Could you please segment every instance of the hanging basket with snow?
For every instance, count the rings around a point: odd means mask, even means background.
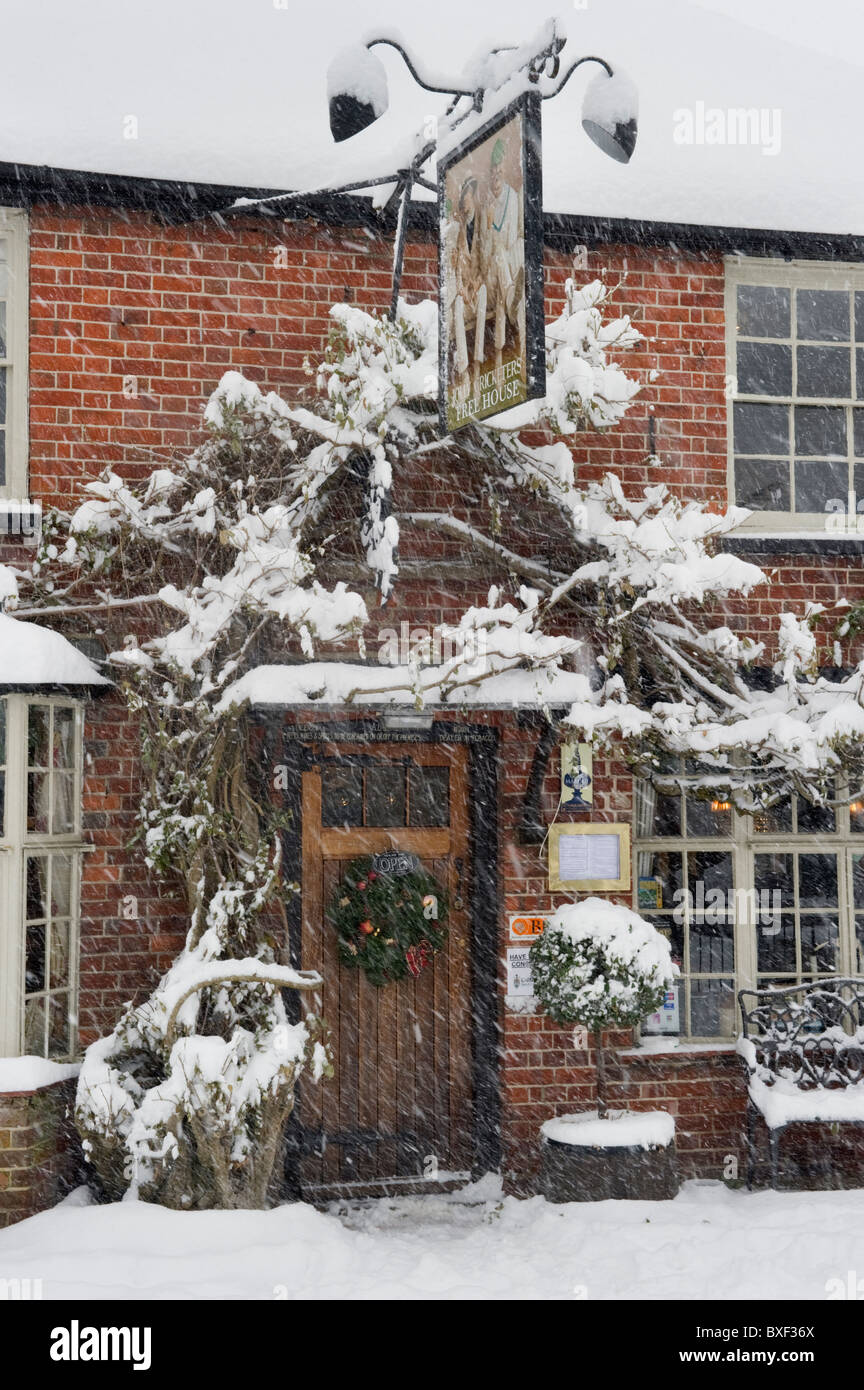
[[[406,864],[404,855],[359,857],[350,864],[343,880],[335,889],[327,913],[337,932],[339,955],[344,964],[363,969],[370,982],[377,987],[410,977],[417,978],[429,965],[446,940],[447,899],[445,890],[415,859]]]

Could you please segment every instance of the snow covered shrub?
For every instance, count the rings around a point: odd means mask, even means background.
[[[332,1074],[322,1026],[314,1016],[290,1024],[281,989],[317,989],[319,978],[255,959],[221,961],[208,958],[218,943],[205,938],[196,949],[186,949],[144,1005],[128,1008],[114,1032],[88,1048],[78,1087],[75,1115],[87,1158],[97,1172],[103,1195],[116,1200],[125,1193],[177,1209],[262,1208],[271,1200],[286,1121],[293,1110],[295,1083],[307,1068],[315,1081]]]
[[[598,1109],[602,1119],[607,1111],[603,1091],[604,1070],[601,1037],[603,1029],[634,1026],[660,1006],[678,971],[672,960],[668,941],[650,924],[628,908],[594,897],[560,907],[532,949],[531,959],[535,993],[545,1013],[558,1024],[577,1024],[595,1034],[598,1060]]]

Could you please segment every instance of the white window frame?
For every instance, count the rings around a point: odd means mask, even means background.
[[[78,1017],[81,865],[85,846],[81,829],[83,770],[83,701],[60,695],[45,696],[27,692],[0,695],[6,706],[5,825],[0,824],[0,1056],[21,1056],[24,1043],[26,857],[60,852],[69,855],[72,863],[70,898],[69,981],[70,1057],[76,1055]],[[74,828],[66,834],[33,833],[27,829],[28,708],[35,704],[75,709],[76,754],[73,783]]]
[[[0,498],[6,497],[24,501],[28,498],[29,399],[29,220],[26,212],[20,209],[0,208],[0,235],[6,243],[9,272],[9,292],[7,300],[7,331],[6,358],[0,357],[0,367],[5,366],[7,374],[6,483],[0,483]]]
[[[727,391],[727,491],[730,505],[737,505],[735,493],[734,407],[736,403],[782,404],[797,403],[849,407],[850,399],[837,397],[795,398],[796,359],[795,314],[791,315],[793,392],[790,398],[737,394],[737,288],[742,285],[771,286],[808,289],[864,291],[864,264],[784,259],[725,257],[725,308]],[[830,513],[755,512],[736,530],[768,536],[812,534],[824,538],[837,533],[825,524]],[[855,345],[852,341],[850,348],[852,359],[852,390],[855,385]],[[790,473],[794,471],[794,434],[790,441]],[[853,440],[847,439],[847,461],[852,462]],[[864,399],[856,403],[864,408]],[[780,341],[767,338],[764,342]]]
[[[834,807],[835,827],[833,832],[780,832],[758,833],[753,830],[750,816],[731,813],[731,834],[712,836],[637,836],[634,823],[633,850],[633,906],[636,911],[653,918],[656,910],[638,906],[638,857],[640,853],[724,852],[731,855],[735,910],[734,931],[735,971],[715,972],[715,978],[734,978],[734,995],[740,990],[764,987],[765,981],[758,973],[757,928],[754,884],[755,854],[829,852],[836,854],[838,871],[836,916],[838,920],[837,977],[864,974],[858,963],[856,924],[852,879],[852,853],[864,854],[864,832],[852,831],[849,807],[845,802]],[[683,999],[680,1041],[731,1041],[741,1029],[736,996],[731,1034],[707,1036],[687,1033]],[[698,978],[701,972],[690,970],[688,960],[681,961],[681,977]],[[779,982],[784,971],[761,972],[762,976]],[[791,975],[781,983],[794,984],[797,979]],[[824,911],[832,915],[835,909],[826,905]],[[859,909],[856,916],[864,918],[864,910]],[[804,968],[801,973],[806,978],[811,973]]]

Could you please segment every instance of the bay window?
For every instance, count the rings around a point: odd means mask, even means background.
[[[673,778],[662,783],[664,790],[641,782],[637,787],[634,834],[634,907],[669,939],[681,976],[677,989],[677,1017],[680,1036],[696,1039],[730,1039],[738,1034],[737,990],[747,987],[785,986],[826,977],[864,973],[864,804],[852,801],[833,808],[817,807],[796,796],[754,815],[738,815],[725,801],[700,799],[675,787]]]
[[[82,709],[79,703],[66,698],[11,694],[0,698],[0,1017],[0,1055],[32,1054],[59,1059],[75,1052],[77,1025],[77,969],[81,856]]]

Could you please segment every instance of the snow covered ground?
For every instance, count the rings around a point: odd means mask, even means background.
[[[94,1208],[82,1188],[55,1209],[0,1233],[0,1279],[42,1279],[45,1299],[349,1299],[551,1299],[824,1300],[841,1288],[855,1287],[855,1271],[864,1269],[864,1191],[791,1194],[734,1192],[715,1182],[689,1182],[673,1202],[614,1202],[553,1206],[540,1199],[501,1198],[498,1180],[490,1176],[459,1193],[352,1204],[322,1212],[304,1204],[287,1205],[271,1212],[178,1213],[134,1202]]]

